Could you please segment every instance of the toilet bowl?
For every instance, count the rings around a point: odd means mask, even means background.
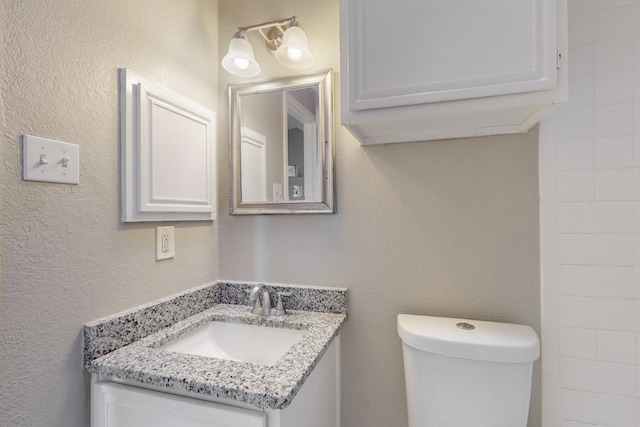
[[[538,336],[533,329],[527,326],[483,321],[400,314],[397,320],[398,333],[402,341],[408,411],[409,427],[526,427],[529,408],[533,362],[539,357],[540,349]]]

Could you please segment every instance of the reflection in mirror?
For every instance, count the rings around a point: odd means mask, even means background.
[[[334,154],[331,79],[331,70],[321,72],[284,78],[230,85],[229,90],[231,129],[231,214],[326,213],[334,212],[334,197],[333,158]]]
[[[322,181],[316,178],[322,177],[322,165],[320,161],[317,126],[318,95],[316,87],[287,91],[285,95],[287,124],[288,196],[289,200],[321,200]]]

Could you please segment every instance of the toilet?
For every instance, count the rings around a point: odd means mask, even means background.
[[[540,355],[540,346],[538,336],[530,326],[470,320],[401,314],[397,318],[398,333],[402,340],[409,423],[409,427],[526,427],[529,408],[533,363]]]

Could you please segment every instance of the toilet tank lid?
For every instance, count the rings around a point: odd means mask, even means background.
[[[468,359],[514,363],[535,361],[540,356],[540,348],[538,336],[530,326],[463,319],[400,314],[397,320],[398,332],[403,342],[412,347],[427,352],[447,356]],[[464,329],[464,324],[471,325],[475,328],[468,327]],[[462,327],[456,326],[463,323]]]

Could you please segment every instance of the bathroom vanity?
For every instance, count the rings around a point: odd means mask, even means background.
[[[288,299],[289,311],[285,316],[258,316],[250,312],[245,292],[252,284],[216,283],[88,324],[84,327],[85,347],[85,370],[92,372],[92,427],[122,427],[143,425],[193,427],[291,427],[295,426],[322,427],[340,426],[340,329],[346,320],[346,289],[312,288],[278,285],[266,285],[272,290],[293,292]],[[230,339],[239,343],[240,355],[208,357],[186,348],[182,342],[195,336],[194,342],[200,341],[199,333],[219,322],[231,328]],[[257,338],[246,338],[244,330],[275,332],[267,341],[278,341],[279,331],[295,338],[279,351],[266,343],[257,344],[266,352],[281,351],[281,356],[250,362],[243,360],[242,354],[260,353],[262,349],[251,349],[249,344]]]

